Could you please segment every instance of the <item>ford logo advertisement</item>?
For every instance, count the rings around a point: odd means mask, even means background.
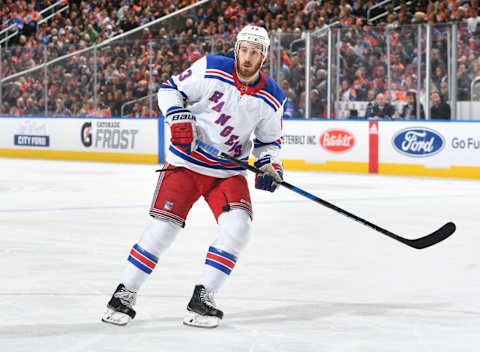
[[[445,147],[445,140],[439,133],[431,129],[421,127],[416,128],[408,128],[400,131],[394,135],[392,142],[393,145],[396,150],[405,155],[415,157],[426,157],[434,155],[440,152]]]

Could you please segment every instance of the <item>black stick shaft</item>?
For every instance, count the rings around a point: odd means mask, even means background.
[[[405,238],[366,220],[335,205],[299,188],[285,181],[278,183],[278,184],[318,203],[346,216],[387,236],[413,248],[420,249],[426,248],[442,241],[447,238],[455,232],[456,228],[455,224],[452,222],[448,222],[439,229],[426,236],[412,240]],[[202,142],[197,141],[197,145],[203,148],[209,152],[216,155],[229,160],[239,165],[256,174],[260,174],[264,173],[254,166],[242,161]]]

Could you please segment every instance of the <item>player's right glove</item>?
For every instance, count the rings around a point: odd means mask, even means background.
[[[283,181],[283,169],[282,165],[271,161],[271,155],[267,155],[255,161],[254,166],[264,173],[262,174],[257,174],[255,181],[255,188],[268,191],[273,193],[277,188],[279,183]]]
[[[171,132],[171,143],[185,150],[189,154],[190,154],[195,142],[197,137],[196,126],[196,119],[194,115],[187,109],[180,107],[175,106],[168,109],[166,116],[165,122],[170,126]]]

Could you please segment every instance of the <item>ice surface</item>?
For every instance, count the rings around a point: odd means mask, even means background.
[[[0,352],[84,351],[272,351],[459,352],[480,350],[480,271],[478,255],[480,246],[479,181],[324,173],[286,172],[287,181],[374,223],[409,238],[424,236],[449,221],[457,223],[457,232],[442,243],[423,250],[412,249],[284,188],[272,194],[251,189],[254,206],[254,238],[239,259],[236,269],[216,299],[225,316],[220,328],[210,330],[182,326],[185,309],[202,266],[207,248],[217,235],[215,222],[206,203],[201,199],[192,209],[185,228],[175,243],[160,259],[155,272],[139,293],[136,319],[126,328],[100,323],[105,304],[116,286],[130,248],[150,220],[148,212],[157,177],[155,165],[143,165],[32,160],[0,159],[0,279]]]

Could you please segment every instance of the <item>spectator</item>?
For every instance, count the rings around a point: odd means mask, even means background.
[[[79,101],[75,101],[73,104],[72,109],[72,115],[75,116],[85,116],[87,115],[87,111],[84,108],[83,104]]]
[[[30,96],[27,100],[26,106],[25,115],[30,115],[32,116],[41,114],[41,110],[40,108]]]
[[[112,117],[112,112],[110,106],[109,106],[105,104],[105,100],[102,93],[103,93],[102,91],[101,93],[98,97],[97,95],[97,107],[96,116],[99,117]]]
[[[412,73],[408,74],[405,74],[403,79],[401,82],[402,89],[405,91],[416,91],[417,87],[417,82],[413,81],[416,79],[416,75],[415,75]],[[408,67],[412,67],[412,65],[408,65],[406,71],[407,72],[409,71]]]
[[[97,39],[99,36],[98,32],[95,30],[92,24],[88,24],[87,26],[87,30],[83,33],[83,40],[86,42],[94,43],[98,40]]]
[[[144,28],[143,31],[142,35],[140,39],[140,44],[145,46],[149,44],[147,43],[152,39],[152,35],[150,32],[149,28]]]
[[[124,16],[120,21],[119,25],[123,32],[127,32],[139,26],[139,22],[138,18],[134,15],[133,11],[131,8],[127,8]]]
[[[386,73],[386,69],[384,64],[379,64],[374,74],[373,84],[376,90],[379,92],[385,93],[388,88],[388,85]]]
[[[480,21],[480,17],[478,17],[478,4],[477,7],[473,6],[470,7],[469,18],[465,21],[467,21],[467,26],[469,33],[473,35],[478,34],[477,32],[478,24]]]
[[[444,67],[446,67],[446,66],[443,61],[443,58],[441,57],[439,48],[432,48],[431,53],[431,68],[433,73],[438,72],[436,67],[440,67],[441,71],[441,72],[445,72]]]
[[[342,82],[342,84],[339,93],[339,99],[342,101],[354,101],[358,100],[357,98],[357,94],[356,90],[352,87],[352,85],[351,81],[347,78],[345,78]]]
[[[324,35],[326,34],[325,30],[329,27],[328,26],[326,23],[325,18],[320,16],[317,21],[316,28],[315,26],[315,30],[313,33],[314,36]]]
[[[468,75],[467,66],[465,63],[461,63],[458,65],[457,74],[457,98],[459,101],[463,101],[470,100],[470,92],[471,80],[469,76]]]
[[[296,99],[296,95],[294,91],[289,87],[289,83],[288,80],[284,79],[281,82],[280,86],[285,93],[287,97],[287,100],[285,104],[284,113],[284,117],[289,117],[291,118],[296,117],[295,107],[294,102]]]
[[[366,119],[366,116],[373,116],[373,107],[375,103],[375,99],[376,93],[375,89],[369,89],[367,95],[367,99],[368,103],[366,108],[365,117]]]
[[[449,99],[449,95],[448,86],[446,82],[442,82],[439,93],[443,101],[448,101]]]
[[[107,24],[105,28],[105,38],[108,39],[109,39],[117,35],[117,33],[113,31],[113,26],[111,24]]]
[[[363,20],[366,20],[367,18],[368,12],[368,8],[366,2],[365,4],[363,0],[358,0],[353,2],[354,4],[353,3],[352,15]]]
[[[304,36],[302,30],[298,27],[296,27],[293,32],[293,38],[294,38],[290,45],[290,52],[296,52],[305,48],[305,41]]]
[[[22,15],[22,19],[24,23],[23,33],[27,36],[27,37],[35,34],[38,21],[40,18],[39,12],[34,10],[34,3],[30,3],[27,5],[27,9]]]
[[[297,104],[297,117],[304,117],[306,116],[305,95],[305,91],[302,91],[300,94]]]
[[[135,102],[133,105],[133,108],[131,112],[130,117],[141,117],[142,113],[142,107],[140,103],[139,102]]]
[[[447,80],[447,77],[444,72],[442,66],[438,65],[437,65],[434,70],[432,80],[436,89],[439,90],[442,82]],[[458,72],[457,77],[461,76],[459,75],[461,71],[459,68]]]
[[[9,106],[8,102],[3,102],[2,106],[1,104],[1,110],[2,108],[1,112],[2,114],[0,115],[4,116],[8,115],[10,110],[10,104]]]
[[[354,96],[356,100],[362,101],[366,99],[368,94],[368,90],[372,88],[373,86],[374,85],[365,78],[366,72],[365,67],[362,66],[357,69],[355,73],[356,80],[353,83],[354,94],[352,95]]]
[[[15,106],[11,106],[9,111],[9,115],[11,116],[15,116],[16,117],[22,116],[22,114]]]
[[[431,103],[430,118],[433,120],[450,120],[451,116],[451,112],[450,107],[448,103],[444,102],[441,96],[438,92],[434,92],[431,96]]]
[[[478,58],[476,58],[472,63],[472,67],[469,73],[469,77],[470,81],[472,81],[476,78],[480,77],[480,59]]]
[[[17,99],[16,106],[18,115],[16,116],[22,116],[27,109],[27,108],[24,101],[22,97],[20,97]]]
[[[72,116],[72,114],[71,110],[66,107],[65,108],[64,102],[62,99],[58,98],[57,100],[56,98],[56,107],[54,115],[57,116]]]
[[[8,27],[12,25],[14,25],[16,30],[22,31],[24,27],[24,21],[20,14],[18,14],[16,10],[13,10],[11,15],[9,18],[9,19],[5,24],[6,27]]]
[[[404,105],[400,114],[400,117],[404,119],[410,120],[411,119],[425,119],[425,114],[423,106],[423,104],[419,103],[420,111],[418,115],[417,114],[417,106],[416,93],[411,91],[406,93],[407,99],[407,104]]]
[[[156,109],[152,109],[152,113],[150,115],[150,109],[148,104],[148,100],[147,99],[141,109],[141,113],[140,117],[145,118],[158,117],[158,113],[154,110]]]
[[[376,95],[376,101],[373,105],[373,106],[371,110],[367,110],[365,117],[366,118],[376,118],[374,119],[383,118],[393,118],[395,113],[395,109],[393,105],[387,102],[385,97],[384,94],[380,93]]]
[[[112,116],[118,116],[116,117],[122,116],[121,111],[121,107],[125,101],[124,102],[124,98],[123,93],[121,89],[115,89],[113,95],[112,114]]]
[[[311,117],[317,118],[321,118],[324,117],[325,109],[326,102],[320,91],[317,89],[312,89],[310,93],[311,109]]]
[[[416,13],[415,11],[413,22],[416,24],[420,24],[424,23],[426,18],[426,14],[425,13],[421,11],[417,11]]]

